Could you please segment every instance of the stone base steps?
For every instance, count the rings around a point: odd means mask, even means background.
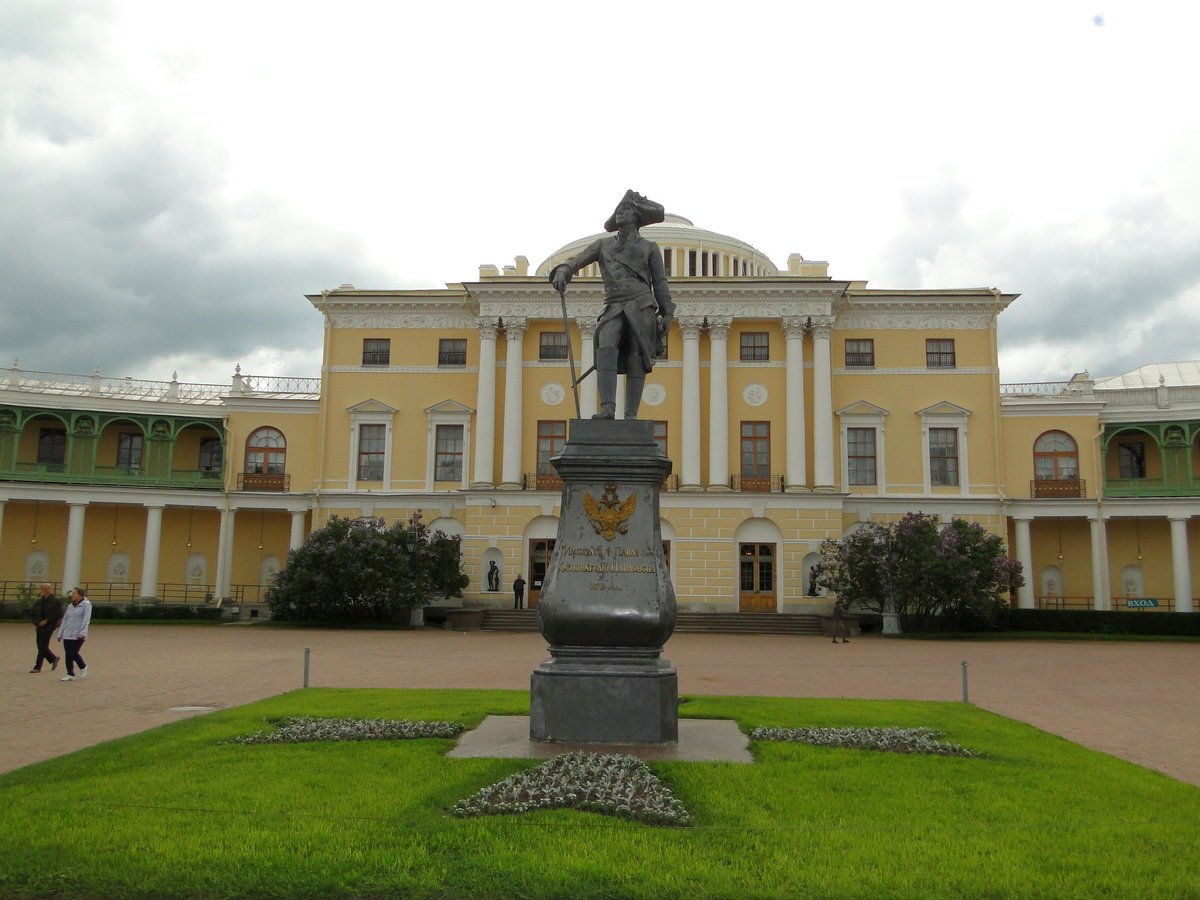
[[[675,633],[797,634],[802,635],[819,635],[823,634],[820,616],[807,614],[736,613],[679,613]],[[482,623],[483,630],[500,631],[538,631],[536,610],[510,610],[490,609],[485,611]]]
[[[675,633],[785,634],[818,635],[823,634],[820,616],[811,614],[740,613],[679,613]]]
[[[481,626],[483,630],[498,631],[539,631],[536,610],[526,609],[487,609],[484,614]]]

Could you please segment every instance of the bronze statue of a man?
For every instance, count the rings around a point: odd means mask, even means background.
[[[657,244],[640,236],[639,227],[664,221],[665,211],[662,206],[629,189],[605,225],[605,230],[617,234],[599,239],[578,255],[554,267],[548,279],[561,294],[575,273],[593,262],[599,263],[605,290],[604,304],[595,333],[595,358],[600,406],[595,419],[614,419],[616,384],[618,373],[627,375],[625,419],[636,418],[647,374],[662,350],[675,308],[671,300],[661,254]]]

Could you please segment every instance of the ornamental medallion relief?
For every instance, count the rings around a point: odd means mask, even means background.
[[[743,400],[749,405],[755,407],[763,405],[768,400],[768,392],[764,385],[758,384],[750,384],[743,389],[742,396]]]
[[[560,383],[551,382],[544,385],[540,392],[540,397],[543,403],[550,406],[554,406],[560,404],[565,398],[565,390]]]

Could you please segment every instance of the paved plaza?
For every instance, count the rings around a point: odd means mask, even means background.
[[[113,625],[98,621],[83,651],[90,668],[89,679],[62,683],[63,671],[27,674],[36,652],[32,625],[0,622],[0,692],[0,772],[192,715],[251,702],[302,686],[304,649],[310,648],[310,686],[347,688],[503,688],[528,690],[531,670],[548,657],[544,640],[536,633],[453,632],[434,629],[383,632],[275,628],[258,625],[194,626]],[[1197,644],[1080,641],[994,642],[900,640],[871,636],[838,646],[823,638],[802,636],[681,634],[670,638],[664,654],[677,666],[682,694],[752,695],[958,701],[962,696],[962,660],[969,661],[971,703],[1082,744],[1200,786],[1200,648]]]

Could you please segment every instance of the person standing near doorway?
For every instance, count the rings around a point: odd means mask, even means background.
[[[40,673],[44,659],[50,662],[52,671],[56,669],[60,659],[50,648],[50,640],[61,621],[63,609],[61,601],[55,596],[50,583],[42,583],[40,590],[40,597],[35,600],[30,613],[36,630],[37,656],[30,673]]]
[[[524,606],[524,597],[526,582],[520,573],[513,582],[514,604],[514,609],[522,609]]]
[[[61,680],[70,681],[87,677],[88,671],[86,663],[79,653],[87,637],[91,617],[92,607],[84,589],[76,587],[69,594],[70,603],[63,615],[58,638],[64,645],[67,673]],[[79,675],[75,674],[75,665],[79,666]]]
[[[835,602],[833,607],[832,616],[833,643],[837,644],[839,633],[842,639],[841,643],[848,643],[846,636],[847,631],[845,620],[845,607],[842,599],[838,598]]]

